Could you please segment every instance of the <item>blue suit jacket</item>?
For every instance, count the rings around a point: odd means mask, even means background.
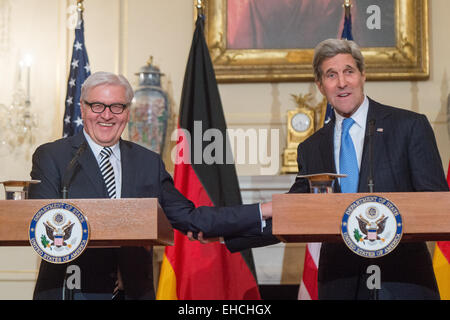
[[[241,233],[260,234],[261,226],[258,205],[251,205],[222,208],[196,207],[175,189],[172,178],[167,172],[159,155],[132,142],[120,140],[122,174],[121,198],[158,198],[160,204],[173,227],[183,232],[192,231],[197,232],[202,231],[209,237],[220,236],[231,236]],[[87,293],[98,293],[109,295],[113,290],[118,266],[121,272],[127,297],[134,299],[154,299],[152,257],[151,249],[140,247],[125,247],[118,249],[88,249],[72,263],[80,266],[82,275],[81,291]],[[42,145],[34,152],[31,178],[41,180],[41,184],[33,185],[29,191],[30,198],[51,199],[61,198],[62,179],[68,164],[80,146],[86,140],[82,132],[75,136]],[[90,148],[88,146],[79,159],[79,165],[69,188],[68,198],[108,198],[106,187],[96,160]],[[34,298],[39,299],[57,299],[61,297],[66,265],[55,265],[42,261],[36,285]]]

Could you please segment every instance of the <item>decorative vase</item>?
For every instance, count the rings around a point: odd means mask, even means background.
[[[130,120],[128,124],[129,132],[129,139],[157,153],[162,154],[164,146],[169,115],[169,104],[167,94],[162,90],[160,79],[162,75],[159,68],[153,65],[153,59],[151,56],[146,65],[142,67],[137,75],[139,76],[139,87],[135,90],[135,94],[130,111]]]

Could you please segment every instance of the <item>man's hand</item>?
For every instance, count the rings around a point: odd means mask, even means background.
[[[272,218],[272,202],[268,202],[266,203],[262,203],[260,207],[261,207],[262,218],[265,220],[268,219]]]
[[[188,230],[187,235],[188,239],[191,241],[198,241],[203,244],[206,244],[215,242],[219,241],[223,242],[223,238],[222,237],[208,238],[203,238],[203,232],[199,232],[197,238],[198,239],[195,239],[192,232]]]

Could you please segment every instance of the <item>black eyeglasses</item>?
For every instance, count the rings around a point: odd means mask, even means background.
[[[94,113],[101,113],[107,108],[109,108],[112,113],[115,114],[121,114],[127,108],[128,104],[122,104],[116,103],[109,105],[99,102],[94,102],[90,103],[86,101],[83,102],[88,105]]]

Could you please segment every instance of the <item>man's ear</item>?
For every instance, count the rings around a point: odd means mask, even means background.
[[[325,96],[323,88],[323,85],[321,81],[319,80],[315,80],[315,83],[322,95]]]
[[[83,115],[84,111],[83,103],[80,99],[80,109],[81,117],[83,120],[84,117],[84,113]]]

